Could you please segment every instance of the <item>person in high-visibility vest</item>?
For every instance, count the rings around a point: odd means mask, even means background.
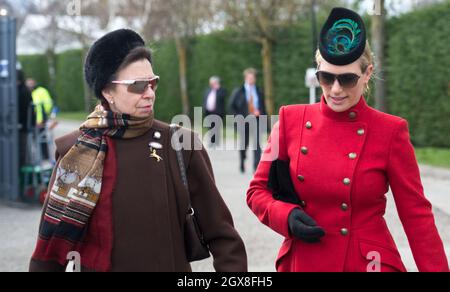
[[[32,91],[32,95],[33,103],[35,107],[36,117],[36,125],[41,126],[46,122],[50,116],[53,108],[53,101],[50,94],[47,89],[41,86],[37,86],[35,79],[27,79],[27,85],[30,89]]]
[[[36,80],[30,78],[26,80],[26,84],[32,93],[32,98],[36,116],[36,125],[39,129],[40,134],[46,132],[46,124],[51,115],[53,107],[53,101],[48,90],[41,86],[37,86]],[[40,145],[41,149],[42,159],[45,160],[49,160],[50,158],[49,144],[45,141],[41,141]]]

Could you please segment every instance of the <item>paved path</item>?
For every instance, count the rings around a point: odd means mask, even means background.
[[[238,153],[230,151],[209,151],[218,186],[233,215],[236,227],[245,242],[249,259],[249,271],[275,271],[274,262],[282,240],[280,236],[258,222],[255,216],[251,213],[246,204],[245,197],[246,190],[252,177],[250,173],[240,174],[238,170]],[[18,209],[0,205],[0,271],[26,271],[29,259],[34,247],[40,215],[40,210],[36,207],[24,209]],[[434,206],[436,224],[445,243],[447,254],[450,257],[450,171],[426,166],[421,166],[422,177],[426,194]],[[386,219],[401,253],[408,270],[415,271],[416,267],[400,222],[397,215],[391,194],[389,195]],[[77,128],[80,123],[66,122],[61,124],[54,135],[59,136]],[[213,271],[211,260],[206,260],[201,262],[192,264],[194,271]],[[251,167],[249,160],[247,168]]]

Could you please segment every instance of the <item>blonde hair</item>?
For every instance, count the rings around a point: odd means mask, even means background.
[[[374,65],[374,55],[371,49],[369,41],[366,41],[366,44],[365,49],[363,53],[359,59],[356,61],[359,61],[361,70],[364,74],[367,70],[370,65]],[[317,68],[319,68],[320,64],[324,60],[319,50],[317,48],[315,59],[317,64]],[[368,83],[364,91],[365,94],[369,93],[370,89],[370,87]],[[371,79],[373,79],[375,75],[376,74],[373,74]]]
[[[244,70],[243,73],[244,78],[246,75],[251,74],[255,76],[256,76],[258,72],[257,71],[256,69],[252,68],[248,68]]]

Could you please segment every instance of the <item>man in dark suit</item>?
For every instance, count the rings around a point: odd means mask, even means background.
[[[256,119],[256,131],[251,133],[249,125],[246,121],[243,133],[240,133],[243,145],[240,149],[240,169],[243,174],[245,171],[245,164],[246,154],[249,144],[250,134],[254,134],[255,144],[253,148],[254,156],[254,171],[257,167],[261,157],[260,134],[259,126],[260,122],[260,115],[267,115],[265,107],[264,94],[256,84],[256,78],[257,72],[254,68],[249,68],[244,71],[244,85],[235,89],[230,100],[230,110],[233,115],[241,115],[245,117],[254,116]]]
[[[220,78],[217,76],[212,76],[209,81],[210,87],[205,91],[203,103],[204,114],[206,118],[211,115],[215,115],[220,117],[223,121],[225,114],[225,99],[227,95],[227,90],[221,87]],[[211,142],[214,146],[216,143],[216,135],[214,134],[211,138]],[[211,124],[211,128],[216,127],[216,123],[212,122]],[[217,143],[221,140],[217,137]]]

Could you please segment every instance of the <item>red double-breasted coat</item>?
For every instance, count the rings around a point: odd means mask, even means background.
[[[358,104],[346,112],[338,113],[331,110],[322,96],[321,102],[313,105],[298,105],[282,107],[280,111],[280,120],[274,127],[267,147],[247,193],[247,203],[262,223],[285,237],[276,262],[277,271],[358,271],[377,270],[377,266],[382,271],[406,271],[405,267],[383,217],[386,209],[386,194],[390,187],[417,266],[420,271],[450,271],[442,242],[435,225],[431,205],[424,195],[418,166],[410,139],[407,123],[404,119],[380,112],[368,106],[363,97]],[[299,241],[291,235],[288,228],[288,217],[291,211],[299,206],[275,200],[267,186],[268,177],[271,161],[276,158],[289,161],[291,178],[297,193],[303,202],[301,207],[327,232],[319,243],[312,244]]]

